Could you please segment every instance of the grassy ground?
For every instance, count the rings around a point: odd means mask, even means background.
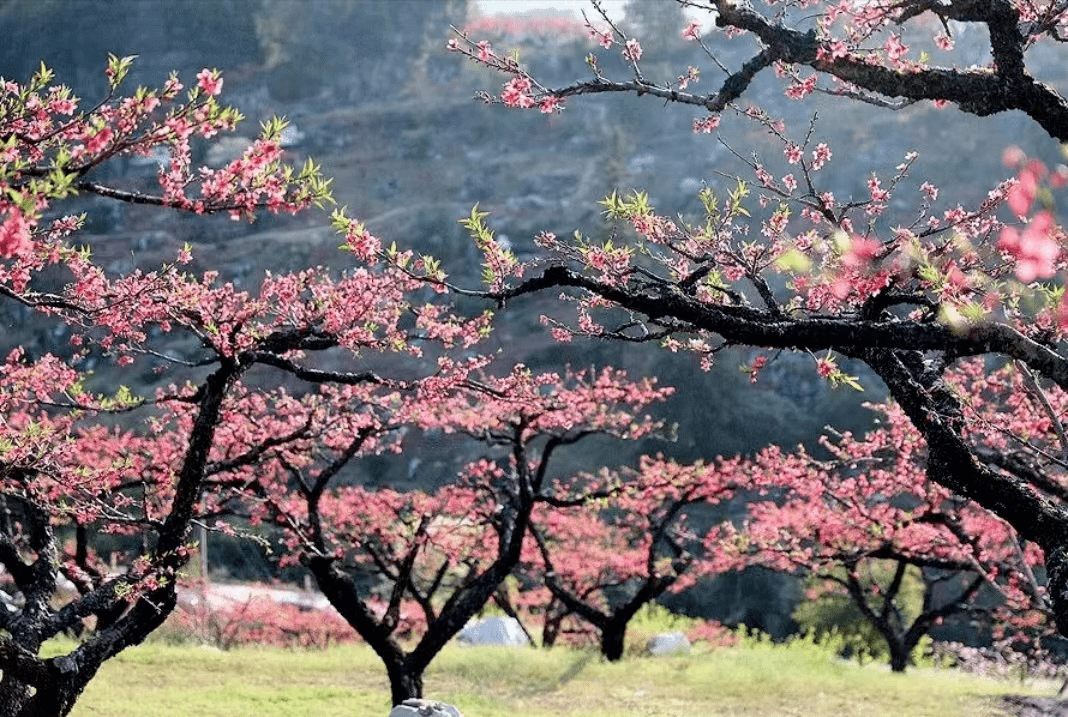
[[[883,666],[862,666],[833,659],[825,650],[805,643],[786,648],[757,643],[684,657],[627,659],[617,664],[602,663],[595,654],[563,649],[549,651],[509,648],[448,648],[427,674],[426,696],[457,704],[467,717],[652,716],[699,715],[795,715],[807,717],[888,716],[974,717],[999,715],[997,695],[1011,693],[1053,694],[1056,687],[992,681],[952,671],[921,667],[904,676],[890,674]],[[187,717],[194,714],[218,717],[384,717],[388,712],[388,686],[379,662],[365,646],[342,647],[316,653],[247,648],[224,653],[198,647],[151,644],[132,649],[106,664],[76,707],[73,717]]]

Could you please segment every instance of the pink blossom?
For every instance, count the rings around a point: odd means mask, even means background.
[[[909,50],[909,47],[902,42],[900,36],[896,33],[890,35],[885,44],[884,47],[888,57],[892,62],[899,62]]]
[[[21,255],[32,249],[33,245],[31,232],[32,226],[18,207],[12,207],[8,213],[8,217],[0,226],[0,255],[8,258]]]
[[[549,114],[554,113],[559,111],[563,108],[564,100],[554,95],[546,95],[539,103],[540,110],[542,113]]]
[[[1014,168],[1023,164],[1026,160],[1026,155],[1020,147],[1014,145],[1006,148],[1002,153],[1001,157],[1003,165],[1009,168]]]
[[[693,133],[710,133],[720,125],[720,114],[711,114],[704,118],[698,118],[693,120]]]
[[[955,45],[953,38],[944,33],[939,33],[934,39],[937,47],[944,51],[951,51]]]
[[[108,127],[104,127],[88,140],[86,147],[87,152],[93,155],[100,153],[109,143],[113,136],[112,130]]]
[[[1039,279],[1051,278],[1056,272],[1056,262],[1060,255],[1060,245],[1050,236],[1054,229],[1053,215],[1047,211],[1042,211],[1036,215],[1022,233],[1013,227],[1004,227],[999,237],[998,248],[1016,258],[1015,276],[1021,281],[1026,283]]]
[[[849,57],[849,50],[847,45],[844,41],[836,40],[830,44],[830,48],[829,55],[831,60],[835,60],[837,59]]]
[[[223,84],[223,79],[219,70],[210,70],[204,67],[196,76],[198,83],[198,87],[205,93],[210,96],[216,96],[221,92]]]
[[[787,191],[791,193],[795,191],[798,185],[796,180],[792,174],[787,174],[782,178],[782,182]]]
[[[73,114],[76,108],[76,104],[69,98],[51,100],[49,107],[50,111],[58,114],[69,115]]]
[[[871,197],[873,201],[882,202],[886,201],[889,197],[889,193],[885,190],[881,188],[881,184],[877,177],[871,177],[867,183]]]
[[[761,165],[756,165],[754,168],[754,172],[758,180],[766,187],[774,187],[775,183],[773,176]]]
[[[1050,174],[1050,184],[1052,188],[1058,189],[1068,185],[1068,166],[1060,165]]]
[[[784,153],[788,162],[791,164],[796,164],[803,159],[803,151],[801,147],[793,143],[788,143],[784,149]]]
[[[681,36],[685,39],[695,41],[700,39],[699,28],[700,30],[700,24],[695,21],[691,21],[683,31]]]
[[[764,226],[764,235],[771,237],[775,237],[785,231],[789,218],[787,212],[775,212],[767,221]]]
[[[514,78],[505,85],[501,93],[501,99],[508,107],[525,108],[529,108],[534,106],[535,102],[533,98],[529,93],[532,85],[530,79],[524,76],[519,76]]]
[[[957,207],[945,211],[943,215],[945,222],[949,224],[958,224],[964,221],[967,217],[967,212],[959,204]]]
[[[800,81],[796,81],[785,90],[785,94],[792,99],[802,99],[808,94],[812,93],[815,89],[817,82],[817,76],[814,74]]]
[[[352,228],[347,234],[346,239],[346,243],[351,251],[360,259],[367,262],[372,262],[376,260],[381,247],[380,241],[366,230],[362,225],[357,223]]]
[[[685,89],[691,82],[696,83],[699,79],[700,69],[690,65],[687,69],[687,74],[678,76],[678,84],[680,89]]]
[[[613,35],[609,32],[600,30],[587,23],[586,26],[589,37],[595,39],[603,48],[608,49],[612,47],[613,41]]]
[[[751,383],[756,383],[759,372],[763,369],[767,362],[767,356],[762,355],[754,358],[754,359],[750,364],[748,368],[749,378]]]
[[[746,274],[745,269],[737,264],[727,264],[722,267],[724,278],[731,282],[736,282],[743,278]]]
[[[842,264],[851,267],[862,268],[867,266],[883,252],[883,246],[878,240],[853,235],[850,240],[849,246],[842,256]]]
[[[813,152],[813,157],[812,170],[818,170],[822,168],[831,157],[832,153],[828,146],[824,143],[819,143]]]
[[[490,62],[492,55],[490,43],[484,40],[477,43],[478,51],[477,57],[479,61],[486,63]]]
[[[1062,297],[1057,309],[1056,319],[1059,327],[1063,329],[1064,327],[1068,326],[1068,291]]]
[[[927,201],[936,201],[939,191],[937,187],[927,182],[926,182],[920,187]]]
[[[1020,171],[1016,183],[1008,190],[1007,201],[1011,210],[1018,216],[1024,216],[1028,214],[1038,188],[1038,176],[1033,172],[1026,168]]]
[[[643,52],[638,40],[632,38],[632,39],[627,40],[624,48],[622,52],[624,58],[631,62],[637,63],[641,59]]]
[[[163,89],[163,94],[168,97],[173,97],[185,87],[176,77],[170,77],[165,83]]]

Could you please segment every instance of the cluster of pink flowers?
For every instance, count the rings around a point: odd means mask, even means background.
[[[1001,230],[997,247],[1015,261],[1015,277],[1024,283],[1053,277],[1060,268],[1064,233],[1057,225],[1051,212],[1044,209],[1034,214],[1023,230],[1010,226],[1004,226]],[[1047,181],[1052,188],[1059,188],[1068,184],[1068,169],[1061,167],[1051,173],[1042,161],[1027,158],[1018,147],[1008,147],[1002,155],[1003,163],[1018,170],[1016,180],[1010,184],[1005,194],[1005,199],[1011,211],[1018,217],[1025,217],[1031,212],[1043,181]]]
[[[881,182],[877,177],[873,176],[867,181],[867,184],[872,201],[877,202],[886,202],[889,198],[889,192],[881,187]]]
[[[216,96],[221,93],[223,84],[223,79],[219,70],[204,68],[196,75],[199,89],[209,96]]]
[[[809,94],[815,91],[817,83],[817,76],[813,74],[802,80],[796,80],[785,89],[785,94],[792,99],[802,99]]]
[[[381,250],[381,243],[379,239],[371,234],[361,223],[353,221],[349,229],[346,233],[346,243],[349,249],[360,259],[365,262],[372,263],[376,261]]]
[[[688,66],[686,74],[678,76],[678,85],[679,89],[685,89],[692,83],[698,82],[700,74],[699,68],[692,66]]]
[[[522,75],[519,75],[506,83],[500,94],[501,99],[504,104],[510,107],[521,108],[528,108],[533,107],[536,103],[534,98],[531,93],[532,85],[530,78]]]
[[[997,247],[1015,259],[1015,275],[1021,281],[1026,283],[1039,279],[1048,279],[1055,275],[1058,269],[1058,261],[1061,255],[1061,244],[1054,238],[1056,226],[1052,214],[1047,211],[1041,211],[1034,216],[1023,231],[1007,226],[1002,228]]]
[[[8,258],[19,256],[33,249],[32,231],[33,225],[18,207],[11,206],[3,213],[7,215],[0,224],[0,256]]]
[[[563,99],[554,95],[546,95],[538,103],[540,111],[544,114],[552,114],[558,112],[563,109],[564,103]]]
[[[894,33],[889,36],[883,47],[887,57],[893,65],[898,65],[909,51],[909,47],[903,43],[899,34]]]
[[[604,246],[600,247],[589,247],[584,253],[586,262],[589,267],[599,272],[604,279],[611,283],[618,283],[629,271],[632,257],[630,248],[625,246],[615,247]]]
[[[702,118],[694,118],[692,127],[694,134],[703,133],[710,133],[714,130],[719,127],[720,121],[720,115],[718,114],[710,114]]]
[[[822,169],[832,156],[832,152],[826,143],[819,143],[812,153],[812,160],[811,169],[815,171]]]
[[[314,608],[276,601],[266,597],[254,597],[244,602],[235,602],[212,607],[203,596],[197,596],[194,600],[180,605],[168,623],[170,629],[175,630],[180,638],[197,641],[226,651],[237,647],[262,646],[310,649],[325,649],[333,645],[349,643],[360,640],[358,635],[333,608]]]

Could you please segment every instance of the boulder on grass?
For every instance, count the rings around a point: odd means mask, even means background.
[[[491,645],[524,646],[528,645],[529,641],[518,622],[514,618],[506,617],[491,617],[471,622],[456,637],[461,644],[474,645]]]
[[[407,699],[400,705],[394,707],[388,717],[462,717],[460,711],[454,706],[436,701],[421,699]]]
[[[691,643],[683,632],[668,632],[656,635],[648,640],[646,648],[649,654],[653,655],[686,654],[691,653]]]

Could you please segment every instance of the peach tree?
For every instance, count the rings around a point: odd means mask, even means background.
[[[751,179],[700,191],[703,212],[688,219],[661,215],[642,192],[610,195],[604,202],[605,215],[616,226],[609,236],[539,234],[543,254],[527,264],[495,243],[484,221],[473,234],[485,254],[490,282],[480,294],[502,303],[543,290],[563,291],[577,303],[576,321],[553,326],[560,339],[587,336],[660,344],[670,351],[694,351],[706,365],[730,346],[762,349],[749,367],[754,374],[785,350],[807,354],[819,375],[836,384],[860,385],[841,364],[844,358],[864,365],[878,378],[924,442],[925,478],[997,516],[1043,554],[1049,610],[1061,634],[1068,634],[1068,521],[1061,450],[1042,451],[1025,431],[1011,430],[993,451],[981,441],[969,394],[948,378],[964,359],[983,358],[992,367],[1011,362],[1039,395],[1068,387],[1068,364],[1064,341],[1068,321],[1063,286],[1065,232],[1056,221],[1052,200],[1067,174],[1013,150],[1004,159],[1017,175],[993,184],[985,200],[970,207],[939,205],[939,188],[926,181],[911,192],[903,181],[914,169],[916,155],[904,146],[901,163],[888,173],[876,167],[860,197],[840,197],[822,187],[836,150],[817,138],[812,122],[798,130],[760,107],[740,105],[757,74],[775,74],[787,96],[802,102],[816,92],[899,111],[923,101],[983,116],[1014,109],[1025,113],[1054,140],[1068,140],[1068,100],[1030,73],[1027,53],[1042,44],[1050,53],[1065,39],[1068,10],[1063,3],[1010,0],[846,3],[799,0],[750,4],[715,0],[682,3],[714,22],[707,33],[697,21],[678,29],[695,47],[696,65],[680,68],[677,81],[655,82],[642,73],[643,48],[595,2],[588,30],[602,49],[620,53],[630,76],[609,78],[596,51],[586,58],[592,77],[559,87],[547,87],[512,56],[460,31],[449,48],[509,77],[499,94],[483,93],[483,100],[550,113],[561,111],[569,98],[604,92],[695,108],[694,133],[711,134],[731,116],[756,124],[778,143],[789,172],[779,175],[768,162],[734,153]],[[952,54],[956,32],[979,25],[988,37],[991,60],[985,67],[935,66],[921,42]],[[716,49],[724,42],[750,42],[754,53],[737,68],[721,62]],[[763,219],[750,216],[750,194],[767,210]],[[716,72],[725,77],[711,85],[694,85]],[[890,200],[910,208],[895,220]],[[1063,435],[1059,415],[1052,414],[1057,435]]]

